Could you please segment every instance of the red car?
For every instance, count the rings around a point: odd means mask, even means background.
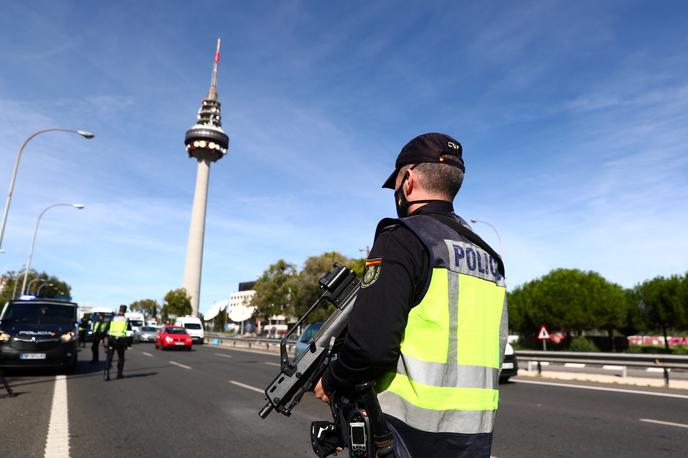
[[[164,326],[157,334],[155,342],[155,348],[163,350],[170,348],[184,348],[189,351],[192,349],[192,340],[186,329],[184,327],[176,326]]]

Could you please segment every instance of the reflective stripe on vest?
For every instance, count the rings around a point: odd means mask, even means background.
[[[420,303],[411,309],[401,344],[401,352],[396,372],[387,374],[377,381],[378,398],[383,411],[418,429],[426,431],[471,434],[492,432],[499,398],[498,387],[500,365],[503,352],[501,347],[505,298],[504,278],[496,271],[496,263],[484,250],[464,240],[455,231],[427,216],[415,216],[400,221],[415,232],[429,250],[432,269],[426,291]]]
[[[127,321],[124,319],[121,320],[113,319],[110,324],[110,329],[109,327],[108,335],[115,337],[125,337],[127,328]]]

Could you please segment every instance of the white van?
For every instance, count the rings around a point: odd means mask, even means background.
[[[204,338],[204,331],[202,323],[200,319],[196,317],[190,316],[176,318],[175,326],[181,326],[187,329],[187,333],[191,336],[193,343],[203,344]]]

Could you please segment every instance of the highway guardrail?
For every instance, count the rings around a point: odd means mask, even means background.
[[[597,366],[617,366],[621,373],[621,377],[625,377],[627,367],[650,368],[658,368],[663,370],[665,385],[669,385],[669,374],[671,369],[681,369],[688,370],[688,355],[651,354],[580,352],[536,351],[519,350],[515,352],[518,362],[527,362],[529,370],[532,364],[536,364],[539,375],[542,370],[542,363],[547,362],[583,364]]]
[[[279,351],[281,338],[251,337],[240,336],[222,333],[206,332],[205,335],[205,341],[210,344],[221,345],[236,347],[243,347],[251,349],[259,349],[269,351]],[[291,354],[297,340],[293,339],[288,341],[286,348],[287,352]]]

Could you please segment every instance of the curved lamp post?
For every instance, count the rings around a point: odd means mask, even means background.
[[[503,247],[501,238],[498,231],[497,230],[493,225],[486,221],[474,219],[470,219],[471,223],[475,224],[477,223],[481,223],[487,225],[493,229],[497,237],[499,245],[499,255],[502,256],[503,254]]]
[[[50,128],[48,129],[40,130],[33,133],[23,142],[18,152],[13,170],[5,203],[3,212],[2,221],[0,224],[0,248],[1,250],[7,220],[17,173],[20,161],[24,150],[29,141],[39,135],[48,132],[53,132],[57,131],[62,132],[68,132],[75,133],[87,139],[92,139],[95,135],[89,131],[71,129],[55,128]]]
[[[42,288],[47,285],[48,286],[54,286],[53,283],[43,282],[39,287],[36,293],[36,297],[41,297],[40,294]]]
[[[31,289],[33,284],[36,282],[42,280],[38,277],[37,277],[33,279],[28,283],[27,289],[27,293],[30,292]]]
[[[41,219],[46,212],[52,208],[63,206],[73,207],[80,210],[84,208],[83,204],[58,203],[49,206],[44,209],[40,214],[37,220],[33,236],[33,239],[30,251],[28,257],[23,281],[22,286],[22,295],[27,293],[26,284],[28,276],[28,273],[31,267],[31,262],[36,240],[37,235]]]

